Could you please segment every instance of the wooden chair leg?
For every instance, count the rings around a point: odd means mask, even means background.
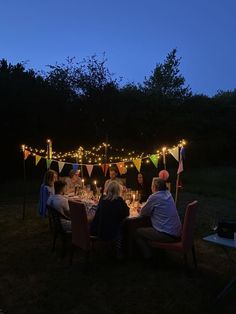
[[[195,268],[197,269],[197,262],[195,250],[194,244],[192,247],[192,254]]]

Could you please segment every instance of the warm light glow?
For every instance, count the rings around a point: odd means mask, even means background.
[[[104,144],[109,148],[109,161],[110,165],[114,165],[120,162],[126,163],[123,167],[130,168],[134,168],[133,160],[138,159],[142,159],[146,164],[150,164],[149,158],[154,153],[144,154],[145,153],[139,154],[134,151],[127,151],[124,147],[119,149],[113,147],[109,144],[105,143],[100,144],[102,145],[95,146],[90,149],[85,149],[81,146],[75,150],[67,152],[52,152],[52,161],[62,161],[67,162],[71,164],[75,162],[74,158],[76,158],[76,162],[81,165],[92,164],[95,166],[100,166],[105,163]],[[182,139],[177,144],[170,147],[163,147],[156,151],[157,156],[160,157],[161,155],[166,156],[172,152],[177,147],[182,147],[187,144],[186,140]],[[22,151],[27,149],[32,155],[34,154],[43,158],[47,158],[47,151],[43,149],[36,149],[25,145],[21,145]],[[47,139],[47,144],[51,146],[52,142],[51,139]]]

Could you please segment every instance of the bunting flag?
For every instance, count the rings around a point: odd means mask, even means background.
[[[178,146],[174,148],[170,150],[169,149],[170,154],[179,162],[179,147]]]
[[[48,169],[50,169],[50,164],[51,166],[52,160],[50,159],[46,159],[47,170]]]
[[[24,155],[24,160],[26,160],[31,153],[29,152],[31,151],[26,150],[25,149],[23,153]]]
[[[150,156],[150,159],[156,168],[158,167],[158,158],[157,154],[154,154]]]
[[[107,164],[103,164],[102,165],[101,164],[102,170],[105,176],[106,177],[108,169],[109,169],[109,165]]]
[[[117,168],[118,168],[120,175],[126,174],[127,170],[125,166],[125,162],[119,162],[117,163],[116,164]]]
[[[142,159],[135,159],[134,158],[133,163],[138,171],[139,172],[140,172]]]
[[[35,155],[35,165],[37,166],[42,157],[38,155]]]
[[[94,166],[89,164],[87,166],[86,164],[86,168],[89,176],[90,178],[93,170],[93,168]]]
[[[178,176],[182,171],[183,173],[184,168],[183,170],[183,160],[184,159],[180,158],[179,164],[177,172]]]
[[[58,166],[59,172],[60,174],[65,164],[65,162],[58,161]]]
[[[79,164],[75,163],[76,164],[72,164],[73,170],[76,171],[78,170],[79,166]]]
[[[185,148],[183,147],[181,147],[180,151],[180,155],[182,158],[184,160],[186,156],[185,155]]]

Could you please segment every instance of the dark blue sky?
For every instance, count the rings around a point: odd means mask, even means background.
[[[236,70],[236,0],[115,0],[23,0],[7,0],[0,3],[0,58],[4,58],[13,63],[29,60],[28,66],[37,69],[45,69],[45,65],[64,61],[67,56],[75,57],[79,60],[95,53],[100,57],[104,51],[108,59],[108,68],[118,76],[122,76],[125,82],[129,81],[142,82],[145,76],[149,75],[157,62],[162,62],[169,51],[174,48],[178,48],[178,56],[182,57],[181,70],[191,88],[195,92],[212,95],[219,89],[231,89],[236,88],[235,74]]]

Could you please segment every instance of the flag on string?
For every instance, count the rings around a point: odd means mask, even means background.
[[[182,158],[184,160],[186,156],[185,153],[185,148],[183,147],[181,147],[180,151],[180,155]]]
[[[135,159],[134,158],[133,163],[138,171],[139,172],[140,172],[142,159],[138,158],[140,159]]]
[[[156,168],[158,167],[158,155],[156,154],[154,154],[150,156],[150,159]]]
[[[86,165],[86,168],[89,176],[90,178],[93,170],[93,165],[88,165],[90,164]]]
[[[184,168],[183,170],[183,159],[184,158],[180,157],[179,166],[178,167],[177,174],[181,174],[179,173],[183,172]]]
[[[31,151],[26,150],[25,149],[23,153],[24,155],[24,160],[26,160],[31,153],[29,152]]]
[[[58,166],[59,172],[60,174],[65,164],[65,162],[58,161]]]
[[[117,168],[118,168],[120,175],[126,174],[127,170],[125,166],[125,162],[119,162],[117,163],[116,164]]]
[[[78,170],[79,166],[76,162],[75,164],[72,164],[73,170],[76,171]]]
[[[35,165],[37,166],[42,157],[38,155],[35,155]]]
[[[51,166],[52,160],[51,159],[46,159],[47,169],[50,169],[50,164]]]
[[[179,161],[179,147],[178,146],[174,148],[169,150],[170,154],[178,161]]]
[[[102,164],[101,167],[103,172],[105,176],[106,177],[108,169],[109,169],[109,165],[107,164]]]

